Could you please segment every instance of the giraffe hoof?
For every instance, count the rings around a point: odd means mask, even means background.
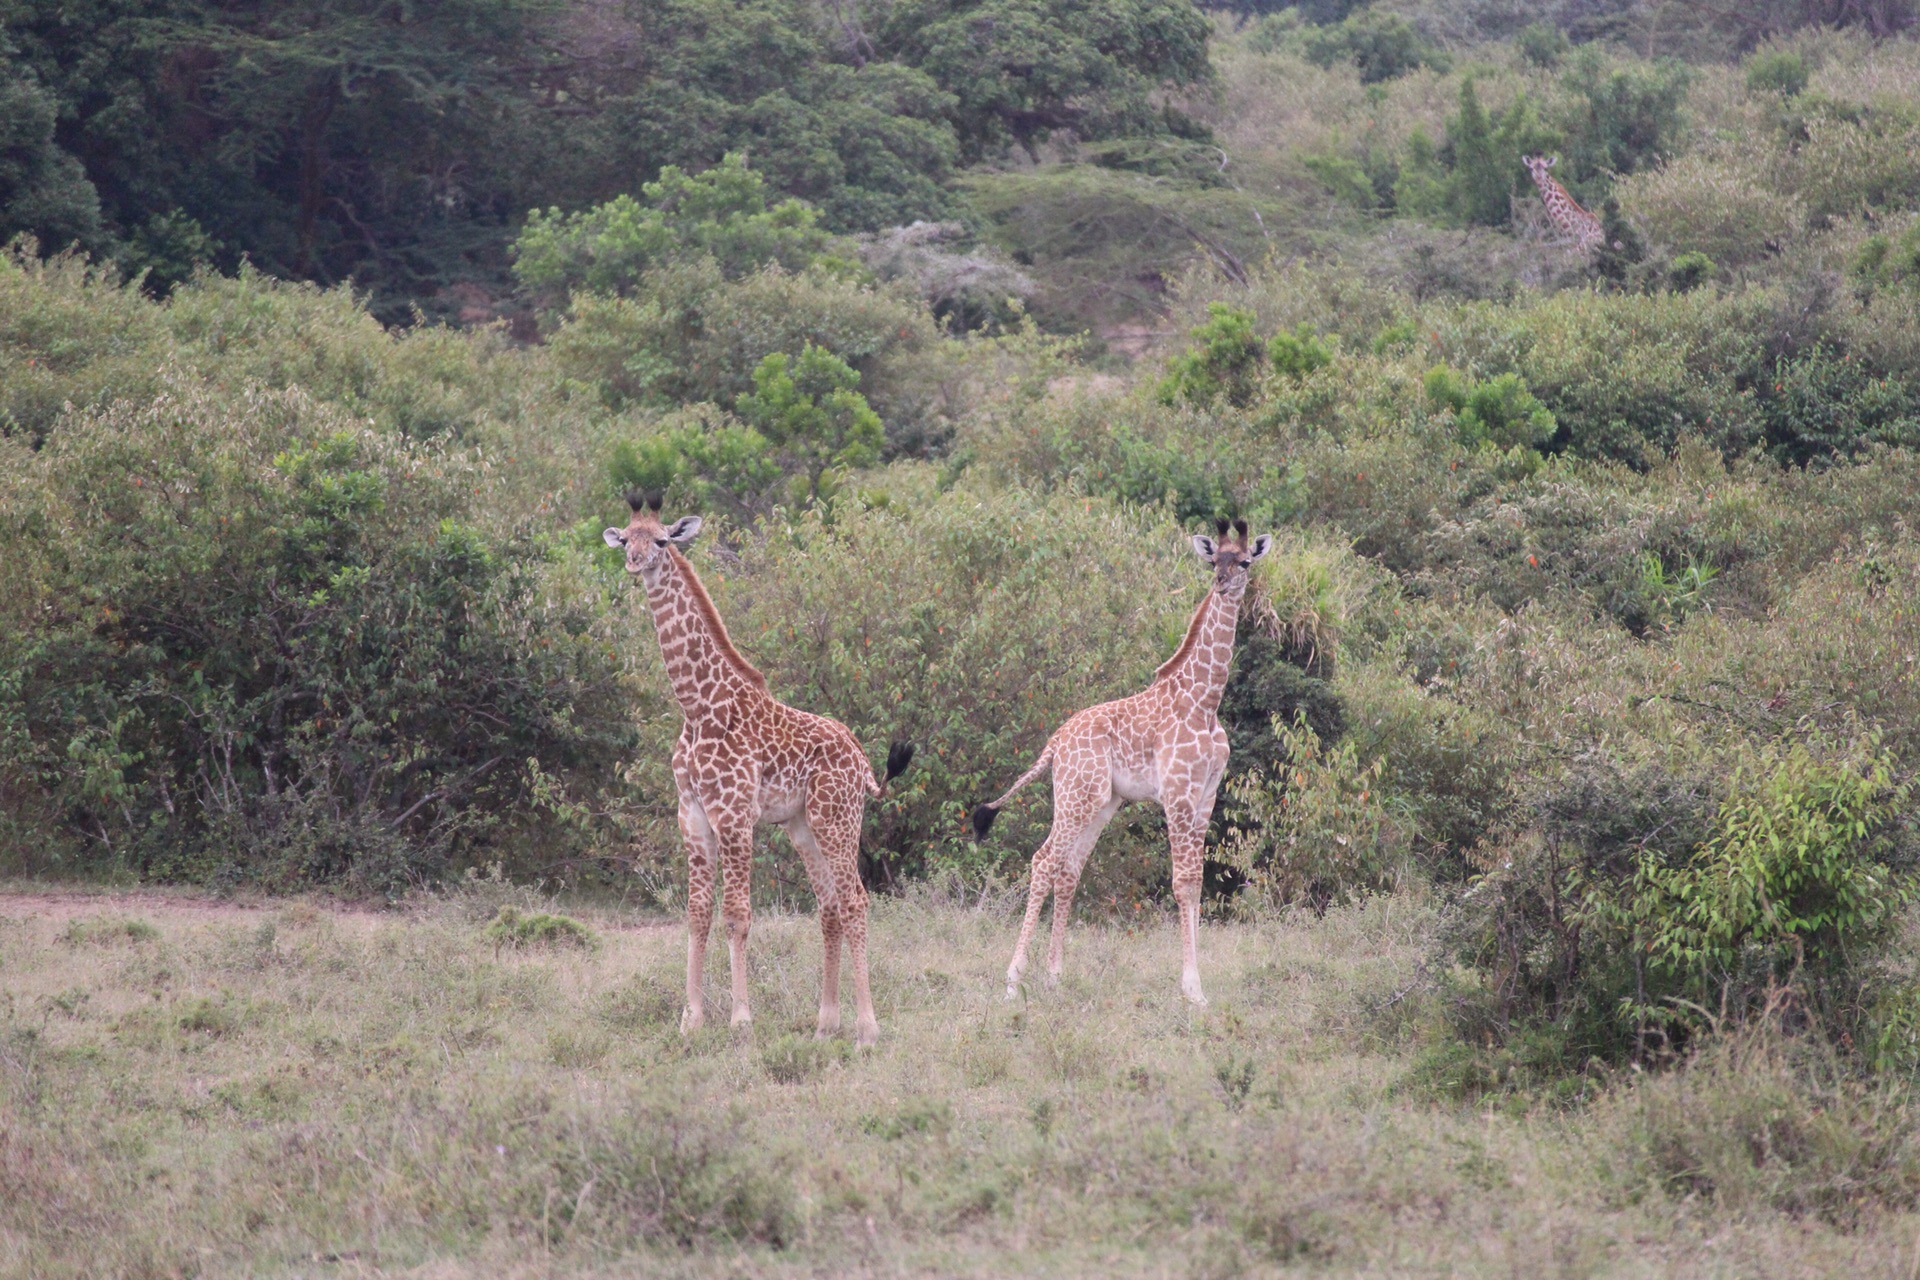
[[[877,1022],[861,1022],[856,1029],[856,1044],[863,1048],[870,1048],[876,1044],[879,1037],[879,1030]]]
[[[680,1030],[683,1035],[689,1035],[700,1030],[704,1024],[704,1019],[702,1011],[690,1007],[683,1010],[680,1020]]]
[[[737,1029],[751,1027],[752,1018],[749,1010],[743,1007],[735,1010],[730,1020],[730,1025]]]
[[[1059,985],[1061,976],[1059,971],[1049,970],[1043,978],[1043,985],[1045,989],[1051,991],[1057,989]]]
[[[830,1039],[840,1031],[841,1021],[837,1010],[831,1017],[824,1013],[819,1018],[816,1025],[816,1038],[822,1040]]]

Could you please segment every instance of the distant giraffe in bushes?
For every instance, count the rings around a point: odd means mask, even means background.
[[[1018,790],[1051,768],[1055,808],[1050,833],[1033,859],[1026,912],[1007,978],[1008,998],[1016,995],[1041,910],[1051,892],[1054,902],[1047,980],[1056,983],[1063,965],[1065,935],[1078,880],[1097,838],[1123,801],[1156,801],[1164,809],[1172,859],[1172,881],[1181,921],[1183,953],[1182,992],[1192,1003],[1206,1005],[1198,967],[1197,936],[1205,837],[1229,754],[1229,740],[1216,715],[1231,668],[1238,614],[1254,562],[1269,551],[1270,536],[1248,540],[1246,522],[1218,522],[1219,540],[1198,534],[1192,540],[1197,553],[1214,568],[1214,586],[1195,613],[1181,645],[1142,693],[1080,711],[1052,735],[1036,764],[997,800],[977,807],[972,817],[976,838],[985,837],[997,813]]]
[[[681,1024],[685,1032],[703,1025],[703,965],[714,909],[716,870],[724,866],[724,906],[730,960],[734,1026],[749,1024],[746,951],[751,920],[750,879],[756,826],[780,825],[798,849],[818,902],[825,947],[822,996],[815,1033],[824,1038],[840,1029],[839,964],[843,937],[852,960],[858,1042],[874,1044],[879,1032],[869,989],[867,895],[859,874],[858,851],[866,798],[883,793],[865,753],[848,729],[834,720],[789,708],[772,698],[763,676],[736,650],[697,574],[679,549],[690,545],[703,524],[696,515],[662,526],[659,496],[628,495],[633,514],[628,528],[604,530],[607,545],[625,548],[627,570],[646,588],[667,673],[685,719],[672,756],[680,826],[689,861],[687,1005]],[[889,752],[886,782],[906,769],[914,749],[897,742]]]
[[[1573,239],[1581,253],[1588,253],[1604,242],[1604,231],[1600,219],[1579,204],[1549,172],[1557,163],[1559,157],[1536,156],[1524,157],[1524,163],[1541,194],[1549,217],[1561,233]]]

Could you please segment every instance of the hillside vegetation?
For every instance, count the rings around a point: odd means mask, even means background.
[[[1912,1206],[1907,1088],[1920,1064],[1914,918],[1920,730],[1920,54],[1901,6],[1478,6],[1400,3],[1205,14],[1186,5],[654,6],[226,7],[148,0],[97,14],[3,3],[5,70],[29,127],[0,176],[0,223],[17,238],[0,266],[0,867],[13,874],[404,901],[489,865],[509,880],[671,912],[685,891],[667,756],[678,725],[644,603],[599,535],[636,487],[708,520],[695,560],[736,639],[783,700],[842,719],[868,748],[916,742],[915,767],[869,808],[862,868],[879,891],[976,893],[1022,876],[1050,812],[1036,786],[977,844],[965,813],[1020,773],[1071,711],[1143,686],[1206,589],[1184,534],[1229,515],[1273,531],[1221,711],[1235,750],[1209,841],[1209,914],[1236,947],[1317,947],[1314,920],[1409,919],[1391,992],[1392,1093],[1496,1109],[1720,1105],[1716,1071],[1834,1098],[1874,1165],[1820,1200],[1714,1198],[1710,1151],[1663,1152],[1630,1193],[1870,1229]],[[1167,910],[1167,848],[1157,812],[1130,808],[1108,830],[1079,895],[1106,948]],[[1589,256],[1549,225],[1520,157],[1539,152],[1606,229]],[[765,840],[755,890],[776,911],[811,905],[796,858]],[[1784,1138],[1756,1165],[1783,1187],[1826,1156]],[[1268,1224],[1259,1247],[1314,1257],[1318,1228]],[[469,157],[434,161],[461,195],[421,184],[423,141]],[[479,324],[442,324],[468,284]],[[997,1197],[955,1214],[1006,1224]],[[1240,1185],[1226,1156],[1197,1182]]]

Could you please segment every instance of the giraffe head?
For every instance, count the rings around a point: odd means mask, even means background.
[[[626,530],[607,528],[602,536],[609,547],[625,547],[627,572],[649,580],[668,563],[669,546],[689,547],[704,523],[699,516],[686,516],[670,525],[663,524],[659,514],[664,501],[660,494],[645,495],[635,491],[626,496],[633,515]]]
[[[1214,590],[1224,598],[1236,599],[1244,592],[1250,577],[1252,563],[1267,553],[1272,541],[1268,534],[1249,539],[1247,522],[1243,520],[1229,521],[1223,519],[1216,522],[1218,539],[1202,534],[1194,535],[1192,541],[1198,555],[1214,567]]]
[[[1552,180],[1549,172],[1558,162],[1558,155],[1550,158],[1543,155],[1523,156],[1523,162],[1536,184],[1544,186]]]

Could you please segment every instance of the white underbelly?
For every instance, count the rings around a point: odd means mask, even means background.
[[[1113,790],[1116,795],[1128,802],[1149,801],[1158,799],[1158,782],[1157,771],[1150,764],[1138,769],[1115,767],[1113,774]]]
[[[763,785],[759,796],[760,808],[760,823],[764,825],[774,825],[786,823],[804,812],[805,800],[804,789],[797,787],[784,787],[776,785]]]

